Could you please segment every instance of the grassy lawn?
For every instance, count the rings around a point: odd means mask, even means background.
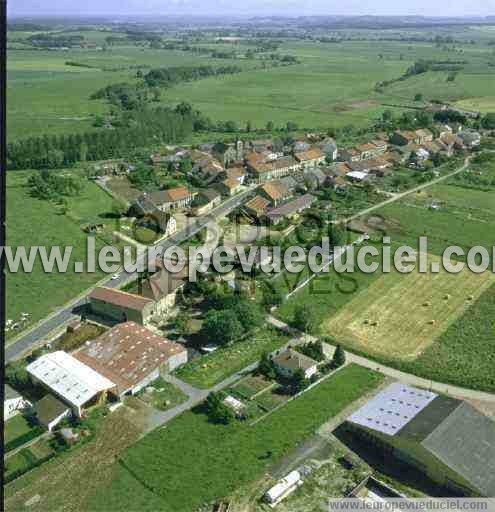
[[[250,364],[258,360],[264,351],[271,352],[282,346],[288,342],[289,338],[277,331],[266,328],[252,334],[246,339],[233,344],[201,357],[188,363],[177,370],[176,375],[181,379],[195,386],[202,388],[208,388],[220,382],[234,373],[241,370]]]
[[[102,272],[90,273],[74,273],[74,261],[86,261],[86,235],[81,229],[80,224],[103,216],[111,210],[113,200],[93,183],[87,181],[81,196],[69,199],[69,214],[61,215],[56,204],[31,197],[25,185],[29,172],[16,171],[7,173],[7,243],[14,248],[20,246],[73,247],[71,259],[67,273],[45,273],[38,258],[31,273],[23,272],[7,273],[7,318],[18,319],[21,312],[31,313],[30,322],[36,322],[79,294],[103,277]],[[20,331],[11,331],[7,335],[15,334]],[[97,247],[102,245],[97,239]]]
[[[201,504],[219,499],[261,476],[269,467],[291,451],[303,440],[308,437],[324,422],[336,415],[352,402],[376,387],[381,380],[380,375],[352,364],[252,427],[240,422],[225,426],[212,424],[202,413],[190,411],[169,422],[166,429],[157,429],[126,451],[122,457],[123,466],[104,494],[95,495],[88,510],[97,510],[105,504],[105,510],[117,510],[123,507],[136,511],[143,500],[143,495],[154,495],[153,501],[141,510],[161,510],[173,512],[185,512],[197,509]],[[139,481],[131,484],[130,474]]]
[[[10,419],[4,423],[4,443],[6,444],[10,442],[19,437],[29,433],[32,429],[25,417],[21,414],[17,414],[17,415]]]
[[[396,271],[383,275],[356,296],[334,315],[323,323],[321,330],[359,351],[363,351],[371,355],[386,356],[391,359],[410,360],[419,356],[454,321],[495,281],[492,273],[474,274],[465,268],[460,274],[451,274],[443,270],[438,273],[420,273],[416,271],[408,274],[401,274]],[[430,257],[430,261],[440,263],[440,259]]]
[[[171,384],[160,378],[158,378],[148,386],[154,389],[152,390],[144,390],[140,397],[141,399],[153,407],[160,410],[164,411],[179,405],[188,399],[187,395]]]

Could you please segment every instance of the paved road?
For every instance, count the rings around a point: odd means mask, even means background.
[[[356,363],[360,365],[379,372],[387,376],[405,383],[439,392],[445,394],[463,399],[472,399],[491,402],[495,403],[495,394],[492,394],[447,384],[434,381],[403,372],[387,366],[378,363],[371,359],[356,355],[350,352],[346,352],[346,361]],[[269,315],[266,320],[273,326],[279,329],[295,334],[295,330],[282,321],[270,315]],[[314,341],[318,339],[316,337],[301,333],[299,333],[299,338]],[[325,353],[329,354],[336,348],[325,342],[326,348]]]
[[[79,317],[74,310],[83,306],[87,301],[87,296],[93,288],[93,286],[78,297],[44,319],[27,331],[21,334],[5,348],[5,358],[7,362],[15,359],[56,330],[61,329],[69,323]],[[250,188],[227,200],[207,214],[197,219],[185,228],[177,233],[172,237],[156,244],[163,252],[169,248],[176,246],[194,236],[210,222],[229,213],[240,205],[252,191],[254,187]],[[122,272],[117,279],[106,278],[96,284],[115,288],[119,288],[137,279],[137,274]]]

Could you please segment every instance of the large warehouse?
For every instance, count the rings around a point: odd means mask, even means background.
[[[400,383],[394,383],[384,389],[348,418],[344,427],[353,434],[378,450],[385,456],[413,466],[438,484],[448,489],[454,494],[472,496],[495,496],[495,423],[469,404],[458,400]]]
[[[160,376],[161,371],[170,371],[187,361],[187,350],[183,347],[164,338],[156,335],[148,329],[134,322],[127,322],[115,326],[94,340],[88,341],[82,349],[73,355],[77,359],[116,384],[118,396],[135,393]]]
[[[56,351],[42,356],[37,359],[26,368],[34,382],[38,382],[48,389],[70,407],[75,414],[80,417],[85,406],[95,403],[109,391],[114,391],[116,386],[113,381],[95,371],[89,366],[63,351]]]

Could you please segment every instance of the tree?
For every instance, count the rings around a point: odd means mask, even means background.
[[[279,288],[270,287],[266,287],[263,291],[263,299],[262,299],[264,307],[270,307],[274,306],[276,307],[282,304],[284,298],[282,293]]]
[[[314,342],[310,342],[304,345],[300,346],[297,350],[303,354],[319,362],[324,360],[325,358],[323,350],[322,341],[316,341]]]
[[[346,241],[346,233],[345,228],[337,224],[330,224],[329,235],[329,243],[332,247],[343,246]]]
[[[293,322],[295,327],[301,331],[309,333],[313,333],[317,325],[316,315],[313,308],[308,304],[301,304],[296,307],[294,313],[294,318]]]
[[[292,121],[288,121],[286,124],[286,128],[287,132],[295,131],[298,129],[298,125],[294,122]]]
[[[290,384],[294,394],[298,393],[302,391],[307,388],[310,383],[308,379],[307,379],[303,370],[299,368],[293,373]]]
[[[482,127],[486,129],[493,130],[495,129],[495,113],[488,113],[482,118],[481,123]]]
[[[235,415],[233,411],[222,402],[222,395],[218,393],[212,392],[208,395],[205,405],[208,415],[211,421],[216,423],[229,424],[235,419]]]
[[[274,125],[273,121],[268,121],[266,124],[266,131],[272,132],[274,129]]]
[[[339,367],[343,365],[345,363],[346,359],[345,352],[341,345],[339,343],[336,347],[336,348],[334,353],[332,362],[335,367]]]
[[[273,362],[268,352],[264,352],[262,355],[257,369],[260,374],[270,379],[276,379],[276,373]]]
[[[419,102],[423,100],[423,94],[421,93],[417,93],[414,98],[414,102],[415,101]]]
[[[202,329],[207,338],[216,343],[225,344],[229,343],[241,337],[244,331],[243,327],[236,315],[234,311],[230,310],[224,311],[211,311],[207,313]]]
[[[264,321],[264,317],[262,312],[258,305],[254,303],[247,300],[243,300],[238,303],[234,310],[235,313],[239,321],[242,325],[244,330],[248,332],[261,326]]]
[[[252,125],[251,121],[248,120],[246,124],[246,132],[249,133],[252,131]]]

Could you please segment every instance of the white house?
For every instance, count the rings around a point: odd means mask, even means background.
[[[17,414],[22,410],[26,408],[31,406],[31,403],[23,397],[16,391],[9,386],[5,384],[4,387],[4,421],[8,420]]]

